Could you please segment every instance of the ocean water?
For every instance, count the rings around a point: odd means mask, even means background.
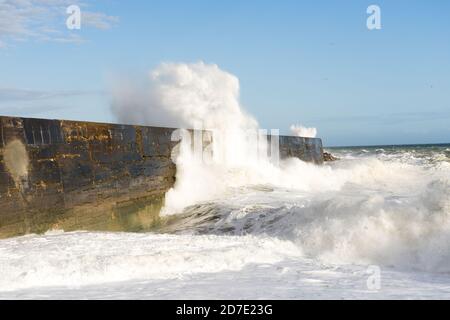
[[[0,298],[104,299],[220,299],[371,299],[450,298],[450,145],[335,148],[327,149],[341,160],[319,166],[305,163],[297,159],[283,161],[279,169],[264,164],[249,166],[222,166],[206,169],[189,162],[180,163],[176,187],[167,194],[166,223],[151,233],[107,233],[51,231],[43,235],[32,235],[0,241]]]

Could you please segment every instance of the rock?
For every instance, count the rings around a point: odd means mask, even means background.
[[[334,156],[331,153],[325,152],[323,154],[324,161],[327,162],[336,161],[340,159]]]

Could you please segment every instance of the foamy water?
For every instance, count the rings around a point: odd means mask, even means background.
[[[332,151],[344,159],[329,165],[317,167],[294,161],[304,171],[306,181],[309,174],[322,181],[319,186],[306,190],[303,185],[289,183],[290,187],[274,184],[253,184],[232,186],[220,197],[187,207],[157,232],[146,234],[78,232],[74,233],[50,232],[43,236],[33,235],[0,241],[0,298],[199,298],[450,298],[450,157],[440,158],[446,151],[443,147],[436,149],[385,150],[341,149]],[[367,287],[368,265],[378,265],[381,270],[381,289],[372,291]]]
[[[0,241],[0,298],[193,298],[200,299],[223,298],[311,298],[450,298],[450,146],[353,148],[344,148],[331,150],[342,160],[321,166],[305,163],[297,159],[285,159],[278,166],[265,157],[256,157],[251,152],[254,141],[246,139],[245,130],[259,128],[257,122],[244,111],[239,101],[239,80],[215,65],[197,64],[165,64],[150,73],[148,88],[142,92],[124,85],[114,98],[113,109],[119,121],[152,124],[157,117],[169,123],[194,127],[201,121],[203,128],[213,129],[229,139],[223,140],[212,139],[214,155],[224,155],[207,164],[199,160],[183,140],[177,159],[177,174],[175,186],[166,194],[166,204],[162,213],[167,222],[152,234],[112,233],[49,233]],[[381,270],[381,288],[368,285],[369,273],[375,267]],[[135,112],[130,112],[129,105],[136,106]]]

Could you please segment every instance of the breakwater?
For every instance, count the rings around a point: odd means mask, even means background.
[[[4,238],[31,233],[41,233],[51,229],[62,229],[66,231],[82,230],[137,231],[149,230],[160,222],[159,212],[164,202],[164,194],[175,184],[176,166],[171,160],[171,152],[178,142],[172,141],[171,136],[175,129],[155,127],[59,120],[8,117],[0,117],[0,238]],[[279,141],[281,158],[288,157],[297,157],[303,160],[320,164],[324,161],[321,139],[281,136]]]

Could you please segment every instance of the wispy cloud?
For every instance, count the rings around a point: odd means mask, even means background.
[[[110,29],[113,26],[119,22],[119,18],[114,16],[109,16],[103,13],[95,12],[82,12],[82,20],[83,26],[93,27],[94,28],[104,30]]]
[[[82,28],[94,28],[102,30],[109,29],[118,23],[118,17],[112,16],[99,12],[93,12],[89,10],[89,3],[78,0],[0,0],[0,48],[7,47],[9,43],[31,40],[44,41],[69,42],[74,42],[78,43],[83,41],[82,37],[70,31],[66,27],[66,20],[68,16],[66,12],[67,7],[71,5],[79,5],[81,9],[81,14]]]
[[[0,88],[0,115],[23,116],[32,116],[45,114],[49,112],[72,109],[80,108],[80,101],[82,106],[85,101],[98,101],[107,93],[103,91],[75,90],[36,90],[16,88]]]
[[[19,116],[24,116],[28,117],[50,112],[56,111],[64,109],[65,110],[76,108],[78,106],[68,105],[59,105],[61,104],[55,105],[44,104],[42,105],[25,105],[17,106],[5,105],[7,106],[0,105],[0,115]]]
[[[27,101],[46,100],[51,99],[73,97],[78,96],[97,95],[101,95],[105,93],[99,91],[84,91],[80,90],[62,91],[46,91],[34,90],[11,88],[0,88],[0,103],[4,102],[17,101]]]

